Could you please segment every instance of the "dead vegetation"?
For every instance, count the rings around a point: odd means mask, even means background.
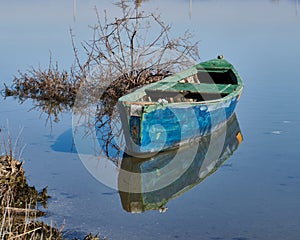
[[[96,103],[98,110],[97,117],[98,121],[97,128],[100,129],[104,127],[113,128],[110,118],[103,118],[111,115],[118,98],[135,88],[161,79],[181,69],[191,65],[199,59],[197,43],[192,43],[192,34],[186,32],[183,36],[175,38],[170,37],[171,26],[163,22],[159,14],[143,12],[138,5],[126,0],[120,0],[116,4],[120,10],[120,16],[112,17],[105,11],[101,14],[95,8],[96,24],[91,28],[92,34],[91,40],[81,43],[80,51],[84,51],[86,59],[80,59],[72,30],[70,30],[72,43],[75,59],[74,63],[69,70],[60,70],[57,62],[53,63],[50,56],[49,67],[45,69],[33,67],[25,72],[19,71],[19,75],[14,78],[12,87],[5,85],[4,93],[5,97],[13,96],[22,103],[28,99],[33,99],[34,107],[40,109],[50,117],[54,117],[54,121],[59,121],[59,114],[64,111],[70,111],[74,105],[80,89],[85,88],[89,94],[85,96]],[[39,192],[33,187],[28,186],[21,163],[14,158],[11,150],[0,156],[0,182],[1,222],[0,235],[1,239],[62,239],[62,232],[41,222],[36,221],[36,217],[44,215],[42,211],[36,209],[39,204],[46,206],[48,197],[46,188]],[[107,155],[111,146],[119,151],[118,146],[114,146],[113,140],[114,136],[111,132],[102,129],[106,134],[101,133],[106,143],[104,149]],[[89,235],[84,239],[91,240],[100,239],[96,236]],[[86,106],[82,105],[83,111]]]
[[[16,212],[22,212],[22,210],[16,210],[19,209],[27,209],[29,204],[32,209],[36,208],[39,202],[43,207],[47,207],[47,201],[48,197],[47,192],[47,188],[45,188],[39,193],[35,188],[28,185],[25,177],[23,168],[22,167],[22,163],[16,160],[11,156],[5,155],[7,156],[0,156],[0,178],[1,182],[0,185],[1,189],[0,196],[0,200],[1,206],[10,206],[10,209],[15,209]],[[39,215],[43,215],[40,211],[36,211]]]
[[[5,86],[4,93],[5,97],[14,96],[21,104],[28,99],[32,99],[34,104],[34,108],[37,108],[48,115],[51,119],[53,116],[55,122],[59,121],[59,114],[64,111],[70,111],[74,103],[77,92],[80,86],[80,82],[78,78],[74,78],[73,74],[66,71],[60,71],[57,63],[53,65],[50,57],[49,69],[33,68],[24,73],[19,70],[19,76],[14,78],[12,87]]]
[[[38,217],[46,215],[45,213],[37,209],[37,205],[40,204],[46,207],[47,200],[49,197],[47,194],[47,188],[45,188],[39,193],[34,187],[28,186],[21,163],[10,156],[0,156],[0,210],[1,214],[0,219],[1,224],[0,229],[0,238],[4,240],[10,240],[14,239],[21,240],[62,240],[63,238],[62,228],[58,229],[54,227],[37,220]],[[89,234],[83,239],[90,240],[100,240],[100,237]]]
[[[109,157],[109,149],[115,148],[114,153],[119,156],[121,152],[119,146],[114,142],[115,134],[110,130],[115,128],[116,122],[111,120],[117,116],[113,116],[114,108],[119,98],[133,89],[159,80],[173,73],[192,65],[199,60],[198,42],[192,43],[193,35],[187,31],[178,37],[171,37],[171,26],[163,22],[159,14],[152,12],[144,12],[140,6],[140,1],[119,0],[115,4],[119,10],[119,16],[112,16],[105,10],[101,13],[95,8],[96,23],[91,28],[91,39],[81,43],[79,49],[72,29],[70,30],[71,42],[74,54],[74,62],[69,70],[60,70],[57,63],[53,63],[51,57],[48,69],[32,68],[24,73],[19,71],[19,76],[15,77],[12,86],[5,86],[4,96],[14,96],[22,103],[28,99],[32,99],[34,108],[41,111],[48,116],[47,120],[58,122],[61,113],[72,110],[74,114],[88,115],[88,106],[93,105],[97,108],[97,113],[89,119],[88,125],[95,128],[95,118],[97,131],[104,145],[102,150]]]
[[[34,99],[35,105],[48,115],[54,116],[57,122],[59,112],[72,109],[80,87],[88,88],[93,98],[102,100],[101,106],[105,114],[110,114],[118,98],[125,94],[132,89],[161,79],[177,71],[190,65],[199,60],[198,47],[198,42],[192,43],[192,34],[187,31],[184,35],[176,38],[170,38],[171,27],[163,22],[159,14],[143,12],[139,4],[134,2],[126,0],[119,0],[116,4],[120,11],[120,16],[112,17],[105,11],[100,14],[95,7],[96,24],[91,27],[92,36],[91,40],[81,43],[81,49],[76,48],[74,33],[70,30],[75,60],[69,71],[64,70],[60,71],[57,63],[53,64],[51,58],[48,69],[32,68],[24,73],[19,71],[19,76],[15,77],[11,87],[5,85],[5,96],[14,96],[22,102],[29,98]],[[87,59],[80,59],[77,51],[83,51]]]
[[[47,193],[47,188],[44,188],[40,193],[34,187],[27,184],[25,173],[22,166],[22,162],[15,159],[12,154],[6,155],[0,156],[0,210],[1,214],[0,219],[1,224],[0,231],[0,238],[5,240],[8,239],[60,239],[61,233],[56,229],[41,222],[35,221],[36,217],[45,216],[44,212],[38,209],[38,205],[47,206],[47,201],[49,197]],[[8,152],[12,153],[12,146],[8,144],[10,151]]]
[[[19,136],[14,145],[10,134],[5,135],[3,130],[0,128],[0,133],[2,136],[0,143],[0,151],[5,153],[0,156],[0,239],[7,240],[63,240],[63,227],[60,229],[37,220],[37,218],[45,215],[45,212],[39,209],[41,207],[46,208],[49,197],[47,191],[47,186],[38,192],[34,186],[29,186],[26,179],[25,172],[22,166],[23,162],[19,160],[15,159],[14,149],[19,145]],[[100,237],[89,234],[83,239],[90,240],[100,240]],[[20,152],[16,155],[20,156]]]

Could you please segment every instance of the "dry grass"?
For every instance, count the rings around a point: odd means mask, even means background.
[[[58,229],[48,225],[38,220],[38,217],[45,216],[44,212],[38,209],[40,205],[45,209],[47,206],[47,201],[49,197],[47,193],[47,188],[42,189],[39,193],[33,186],[29,186],[26,179],[24,170],[22,166],[22,162],[14,158],[14,149],[19,143],[19,136],[15,142],[14,146],[11,135],[9,133],[5,135],[3,130],[0,128],[0,135],[2,135],[2,140],[0,143],[0,151],[4,151],[4,155],[0,155],[0,240],[58,240],[63,239],[62,229]],[[99,237],[88,234],[85,239],[92,240],[100,240]]]
[[[4,156],[0,156],[0,206],[1,215],[0,219],[1,221],[0,236],[1,239],[61,239],[61,233],[57,230],[41,222],[36,221],[36,218],[45,214],[37,208],[37,204],[40,203],[45,206],[48,198],[46,187],[39,194],[34,187],[30,187],[27,183],[24,171],[22,167],[22,163],[18,161],[11,156],[6,155]]]
[[[51,57],[48,69],[32,68],[25,73],[19,72],[19,76],[14,78],[13,85],[9,87],[5,85],[4,93],[5,97],[14,96],[21,104],[28,99],[32,99],[34,102],[34,108],[40,109],[50,117],[54,117],[56,123],[59,119],[59,114],[64,111],[70,111],[74,103],[80,84],[79,77],[74,76],[74,74],[59,70],[58,64],[52,64]]]

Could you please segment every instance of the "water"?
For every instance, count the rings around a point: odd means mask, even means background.
[[[47,185],[51,197],[45,221],[54,222],[60,227],[64,222],[66,231],[79,234],[89,232],[100,233],[110,239],[298,239],[300,235],[300,191],[299,154],[298,150],[300,130],[299,126],[300,113],[297,98],[300,85],[298,60],[300,51],[300,18],[297,14],[297,1],[198,1],[192,1],[192,11],[190,12],[189,1],[160,1],[152,0],[141,4],[144,9],[158,9],[164,21],[172,23],[172,34],[177,35],[189,29],[195,34],[195,40],[200,40],[200,54],[203,61],[222,54],[238,69],[245,83],[245,89],[236,111],[244,141],[224,166],[202,182],[185,193],[167,203],[168,211],[162,214],[157,211],[147,211],[142,214],[130,214],[123,209],[118,192],[103,185],[90,175],[76,153],[68,151],[72,149],[72,141],[70,137],[71,121],[71,113],[63,113],[59,123],[45,124],[47,116],[42,114],[39,110],[31,110],[32,104],[28,101],[21,105],[12,98],[5,99],[0,98],[0,128],[7,128],[7,123],[14,136],[22,129],[22,141],[26,146],[22,156],[25,162],[24,167],[30,183],[40,189]],[[88,26],[96,22],[92,6],[97,5],[99,9],[106,9],[117,12],[108,1],[77,1],[76,22],[73,18],[73,1],[48,1],[43,3],[34,0],[25,2],[19,1],[1,3],[0,16],[0,53],[0,82],[9,84],[19,69],[24,71],[31,66],[48,66],[49,50],[54,60],[58,60],[62,67],[67,68],[73,63],[73,56],[70,42],[69,27],[73,27],[77,42],[89,39],[91,35]]]

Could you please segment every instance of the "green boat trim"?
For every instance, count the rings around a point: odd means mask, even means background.
[[[215,129],[219,127],[232,115],[243,90],[243,83],[240,76],[232,64],[222,58],[218,58],[198,64],[186,70],[163,79],[161,81],[143,86],[120,98],[118,102],[121,115],[122,126],[125,134],[126,144],[126,152],[130,154],[136,153],[143,154],[175,148],[187,143],[191,139],[196,138],[200,138]],[[165,135],[161,135],[161,128],[157,126],[163,126]],[[194,121],[187,122],[187,118],[193,117]],[[209,119],[213,117],[213,122]]]
[[[142,87],[120,98],[119,101],[128,106],[133,105],[147,106],[148,112],[151,105],[155,106],[160,105],[159,101],[159,95],[163,93],[164,96],[170,96],[170,100],[163,103],[164,106],[179,106],[187,102],[193,105],[198,105],[199,103],[212,104],[232,98],[235,95],[241,95],[243,87],[243,83],[240,76],[232,64],[224,59],[214,59],[196,65],[184,71],[165,78],[162,80]],[[222,82],[226,73],[227,73],[229,80],[225,80],[225,83]],[[181,98],[176,99],[176,93],[180,94]],[[205,96],[201,98],[197,98],[196,94]],[[191,94],[191,98],[185,97],[187,94]],[[229,83],[234,79],[235,83]]]

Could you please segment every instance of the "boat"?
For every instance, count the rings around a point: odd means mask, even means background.
[[[200,63],[188,69],[165,78],[157,82],[146,85],[135,90],[118,99],[118,103],[126,144],[126,151],[129,155],[150,154],[179,147],[204,136],[210,133],[221,126],[231,117],[240,98],[243,87],[243,83],[241,78],[236,69],[222,56],[218,56],[217,58]]]
[[[128,212],[135,213],[140,213],[151,210],[157,210],[163,213],[167,208],[167,203],[173,199],[177,198],[200,183],[219,169],[233,154],[238,148],[243,140],[243,138],[236,115],[234,114],[221,128],[202,138],[198,143],[194,143],[196,150],[194,155],[191,150],[191,146],[186,146],[180,149],[165,151],[148,158],[140,158],[129,156],[125,156],[122,161],[120,173],[118,177],[118,188],[123,190],[119,192],[123,209]],[[177,157],[177,163],[170,168],[165,169],[167,165],[171,165]],[[166,184],[166,179],[172,179],[171,184]],[[187,164],[189,157],[192,160]],[[213,149],[211,152],[209,148]]]

